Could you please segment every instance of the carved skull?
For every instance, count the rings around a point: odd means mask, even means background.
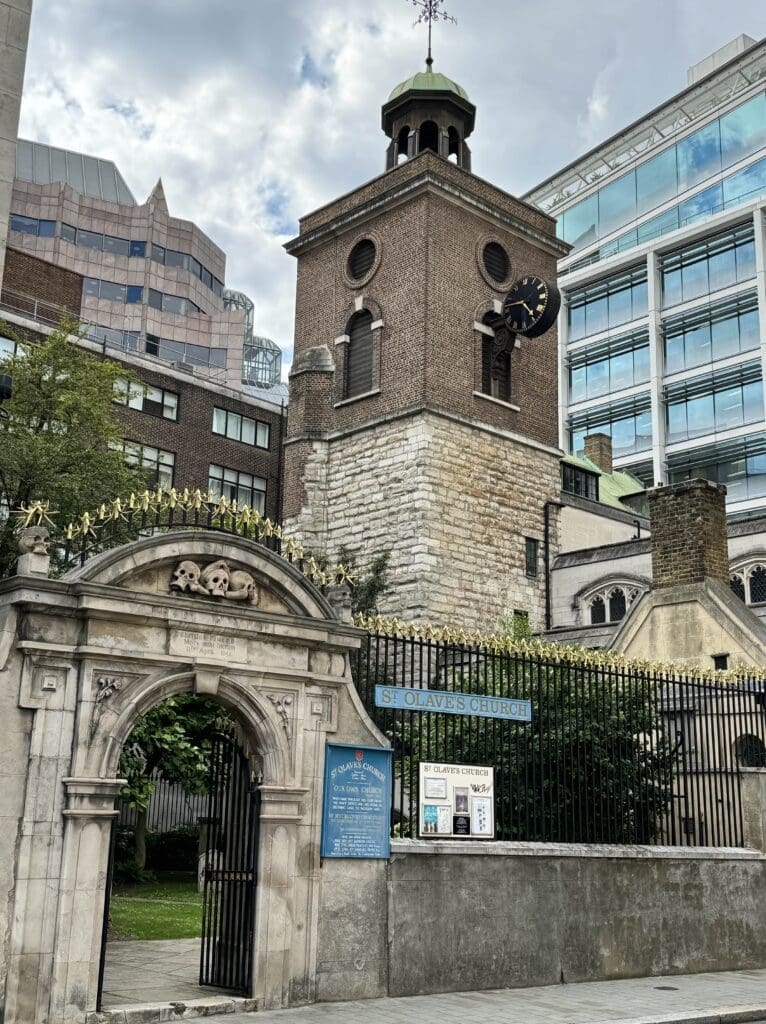
[[[26,554],[47,555],[49,547],[49,530],[44,527],[38,526],[36,527],[28,527],[22,530],[19,536],[18,546],[20,554]]]
[[[201,569],[194,561],[186,560],[180,563],[173,574],[172,580],[170,584],[170,588],[185,592],[189,590],[193,592],[201,592],[206,593],[206,589],[200,586],[200,581]]]
[[[224,561],[217,561],[206,567],[201,576],[201,581],[210,596],[217,597],[224,597],[229,589],[230,577],[230,573],[228,567]]]
[[[258,598],[257,591],[253,577],[245,571],[240,570],[236,570],[230,573],[229,584],[229,588],[225,595],[227,599],[236,600],[248,601],[255,604]]]

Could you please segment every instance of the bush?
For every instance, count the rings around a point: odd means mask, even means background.
[[[190,825],[177,827],[164,833],[148,833],[146,838],[147,866],[154,871],[185,871],[196,872],[198,861],[199,827]]]

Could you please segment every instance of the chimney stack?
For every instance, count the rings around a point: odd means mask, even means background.
[[[655,488],[648,491],[649,514],[651,527],[653,588],[658,589],[687,584],[701,583],[708,578],[720,581],[729,586],[729,565],[725,502],[726,488],[702,479],[694,479],[671,485]]]
[[[604,473],[611,474],[613,470],[612,439],[610,435],[603,433],[588,434],[584,439],[584,455],[598,466]]]

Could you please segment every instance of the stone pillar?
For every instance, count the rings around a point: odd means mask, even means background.
[[[115,799],[127,781],[118,779],[64,778],[63,782],[67,795],[58,907],[58,922],[51,983],[49,1024],[80,1024],[86,1012],[95,1010],[96,1004],[112,820],[116,816]]]
[[[613,471],[612,436],[604,433],[594,433],[587,435],[584,439],[584,455],[606,474],[611,474]]]
[[[766,855],[766,768],[741,768],[740,788],[744,828],[744,840],[746,848],[758,850]]]
[[[657,589],[703,582],[707,578],[721,581],[728,586],[729,568],[725,499],[726,488],[704,480],[696,479],[649,490],[648,495],[651,530],[653,587]]]
[[[283,518],[288,523],[306,510],[308,525],[319,534],[315,538],[310,528],[306,538],[310,543],[323,541],[321,526],[314,518],[324,515],[324,507],[311,510],[307,476],[321,488],[326,447],[321,444],[332,422],[335,370],[335,361],[327,346],[322,345],[307,350],[297,357],[290,374],[290,414],[288,420],[288,436],[285,444]],[[345,335],[335,340],[342,351],[340,358],[340,373],[345,369],[345,352],[349,339]]]

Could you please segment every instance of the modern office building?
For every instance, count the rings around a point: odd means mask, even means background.
[[[605,433],[612,437],[615,468],[632,472],[647,484],[701,476],[727,485],[729,514],[750,515],[766,506],[766,419],[764,415],[763,380],[766,355],[766,262],[764,254],[766,194],[766,44],[742,36],[688,71],[688,88],[538,185],[523,198],[557,218],[558,235],[574,248],[558,264],[563,301],[559,322],[559,442],[565,451],[582,456],[586,434]]]
[[[138,204],[114,162],[19,139],[7,244],[81,275],[84,279],[79,315],[91,338],[128,354],[138,353],[239,390],[243,381],[267,391],[280,383],[281,361],[278,345],[253,335],[253,304],[245,294],[225,289],[225,254],[194,223],[170,216],[161,181],[144,204]],[[18,296],[21,311],[27,307],[23,293]],[[276,405],[285,396],[276,394]],[[271,374],[263,373],[265,361]]]
[[[32,0],[15,0],[11,3],[0,0],[0,280],[2,282],[5,246],[15,171],[15,152],[32,4]]]

